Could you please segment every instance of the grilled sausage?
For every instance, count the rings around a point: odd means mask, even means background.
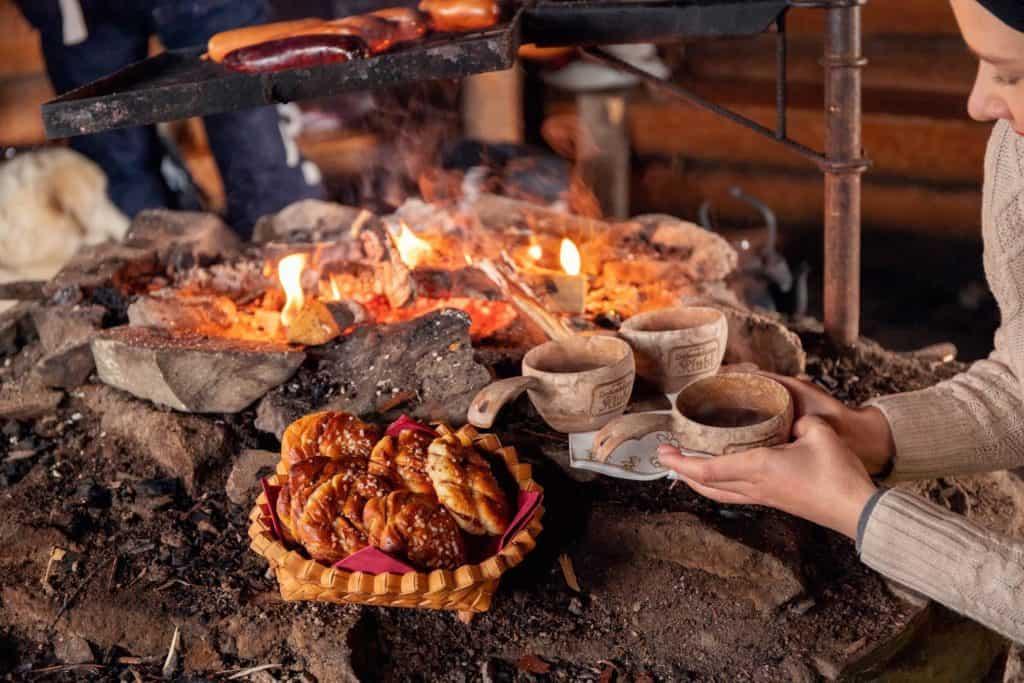
[[[312,18],[291,21],[287,21],[240,28],[219,33],[213,36],[208,43],[208,55],[214,61],[219,63],[223,61],[228,54],[237,50],[273,40],[283,38],[312,29],[324,23],[321,19]]]
[[[228,54],[223,61],[224,66],[234,71],[249,73],[264,73],[296,68],[309,68],[367,57],[369,53],[366,43],[359,37],[352,35],[301,35],[266,42],[236,50]]]
[[[429,14],[435,30],[443,32],[463,32],[476,31],[488,28],[496,24],[500,17],[500,7],[495,0],[424,0],[419,4],[419,9]]]
[[[379,17],[371,15],[355,15],[327,22],[326,26],[329,30],[358,36],[365,42],[369,49],[371,54],[379,54],[388,50],[397,42],[399,28],[397,24]]]
[[[396,26],[396,43],[409,42],[423,37],[429,29],[427,16],[413,8],[395,7],[371,12],[372,16],[387,20]]]

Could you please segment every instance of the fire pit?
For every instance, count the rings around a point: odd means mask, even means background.
[[[323,408],[383,414],[409,408],[419,418],[464,422],[469,398],[491,378],[497,360],[517,362],[526,350],[547,339],[616,327],[623,318],[697,296],[726,297],[725,280],[736,265],[736,254],[724,240],[692,224],[666,216],[645,216],[623,223],[609,223],[557,213],[529,204],[486,194],[446,205],[411,200],[389,217],[318,202],[304,202],[266,219],[256,229],[261,242],[240,246],[213,217],[152,212],[137,218],[125,247],[106,247],[81,256],[46,287],[51,298],[39,315],[61,321],[83,318],[74,304],[106,292],[118,305],[100,321],[78,323],[74,376],[49,385],[69,386],[83,382],[94,361],[100,381],[155,404],[190,413],[237,413],[261,399],[258,425],[276,434],[302,411]],[[71,349],[57,349],[55,340],[44,349],[70,365]],[[757,318],[734,305],[732,317],[750,322]],[[789,351],[799,366],[799,345],[791,341]]]
[[[449,678],[478,671],[491,680],[521,672],[576,680],[722,678],[761,675],[768,681],[878,671],[934,621],[934,608],[898,599],[879,577],[859,564],[849,543],[780,514],[714,505],[666,482],[623,482],[569,469],[567,439],[547,427],[525,399],[507,406],[494,430],[503,443],[514,447],[545,491],[545,528],[533,553],[505,577],[490,610],[465,627],[448,615],[351,606],[284,603],[263,559],[248,551],[247,528],[261,477],[274,471],[279,434],[297,417],[319,409],[343,410],[383,423],[398,414],[462,424],[472,397],[495,378],[515,373],[525,351],[549,338],[616,327],[623,317],[684,300],[718,306],[731,329],[725,362],[751,361],[782,373],[806,371],[852,402],[886,391],[918,388],[957,371],[955,364],[932,366],[864,346],[840,355],[813,329],[799,336],[729,297],[726,282],[736,256],[720,238],[682,221],[658,215],[615,224],[569,216],[505,198],[483,195],[463,204],[408,204],[389,217],[319,203],[293,207],[259,225],[260,242],[239,245],[213,216],[153,212],[137,218],[127,244],[91,248],[40,290],[45,299],[19,304],[0,320],[2,449],[0,669],[45,670],[66,678],[148,675],[226,676],[307,672],[319,680]],[[932,491],[952,502],[970,495],[978,512],[1002,505],[1008,490],[983,480],[939,483]],[[946,622],[974,645],[965,667],[985,668],[1002,644],[982,629]],[[649,408],[652,395],[640,391],[632,408]]]

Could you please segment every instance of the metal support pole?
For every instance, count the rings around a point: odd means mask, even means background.
[[[823,64],[825,69],[826,147],[825,205],[824,306],[825,329],[830,339],[837,344],[850,345],[859,338],[860,312],[861,223],[861,175],[865,167],[862,157],[862,69],[866,61],[862,56],[861,3],[855,0],[851,2],[838,2],[826,9],[825,54]]]

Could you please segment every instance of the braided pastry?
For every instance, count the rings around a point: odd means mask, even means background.
[[[300,517],[306,501],[317,485],[327,478],[351,469],[351,466],[340,461],[333,461],[327,458],[317,457],[294,464],[290,469],[287,484],[280,490],[277,502],[277,514],[286,536],[291,540],[297,540],[298,536],[293,519],[293,514]]]
[[[432,569],[454,569],[466,562],[466,549],[460,529],[451,515],[433,496],[402,490],[369,501],[365,507],[364,520],[370,543],[385,552],[392,553],[403,552],[413,564]]]
[[[298,463],[290,469],[288,487],[290,500],[286,518],[280,514],[282,505],[278,509],[282,524],[306,549],[313,558],[332,564],[365,547],[367,542],[363,519],[365,503],[372,498],[386,495],[391,487],[387,482],[366,472],[353,462],[320,457]]]
[[[380,435],[378,429],[347,413],[328,411],[305,416],[292,423],[283,433],[281,453],[283,461],[289,468],[295,464],[319,456],[342,460],[355,460],[365,464]]]
[[[415,493],[434,495],[434,487],[426,471],[426,461],[428,448],[433,440],[432,436],[421,431],[408,429],[400,432],[397,438],[386,436],[380,440],[371,453],[369,467],[370,473],[389,480],[398,488],[405,488]]]
[[[466,443],[456,437],[436,439],[428,448],[427,473],[433,484],[439,500],[448,510],[462,529],[468,533],[476,535],[501,535],[507,528],[510,517],[509,505],[487,462],[470,443]]]

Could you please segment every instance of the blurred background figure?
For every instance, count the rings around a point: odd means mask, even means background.
[[[20,155],[0,165],[0,282],[23,280],[47,280],[57,273],[80,247],[110,240],[122,240],[130,223],[107,197],[105,175],[95,164],[76,152],[62,147],[54,147]],[[10,307],[15,302],[0,302],[0,311]]]
[[[16,0],[22,12],[38,30],[49,76],[57,93],[65,93],[145,58],[149,54],[151,37],[155,35],[166,48],[173,49],[205,44],[212,35],[221,31],[271,20],[264,0]],[[266,107],[204,117],[207,136],[227,193],[227,220],[242,237],[248,237],[256,220],[302,198],[324,198],[319,169],[302,158],[288,131],[289,123],[275,107]],[[185,208],[175,194],[180,187],[182,171],[160,139],[154,126],[129,128],[71,139],[70,146],[98,164],[107,175],[110,200],[129,217],[148,207]]]

